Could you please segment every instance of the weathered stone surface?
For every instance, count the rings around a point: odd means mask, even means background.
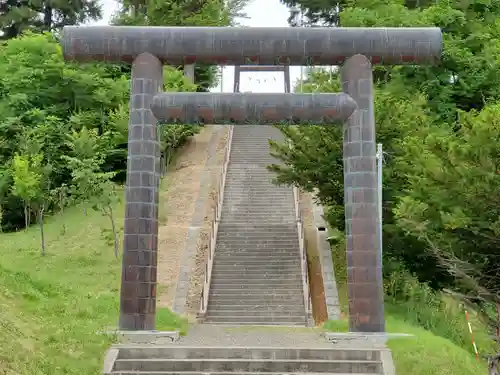
[[[66,59],[75,59],[81,61],[92,61],[96,60],[120,62],[125,61],[131,62],[139,55],[146,52],[156,55],[163,63],[172,65],[189,64],[195,62],[234,65],[339,65],[347,58],[356,54],[366,55],[375,63],[390,64],[413,63],[436,63],[440,58],[442,50],[442,35],[439,28],[296,28],[284,27],[280,28],[268,27],[249,28],[207,27],[141,27],[119,26],[65,26],[62,34],[63,52]]]
[[[346,234],[347,238],[347,262],[350,332],[385,332],[385,326],[380,244],[378,240],[378,220],[375,139],[375,126],[372,77],[372,67],[367,57],[360,55],[355,55],[346,61],[341,71],[343,90],[355,100],[359,106],[344,126],[344,145],[343,149]]]
[[[160,172],[160,148],[156,121],[150,109],[151,101],[162,85],[162,64],[155,56],[145,53],[136,58],[132,67],[132,75],[129,128],[125,218],[124,227],[124,246],[120,308],[120,330],[151,330],[155,328],[157,263],[158,229],[158,199]]]
[[[340,121],[344,121],[352,114],[356,107],[355,101],[348,95],[342,93],[338,94],[300,94],[224,93],[181,93],[173,92],[159,94],[153,99],[152,111],[159,120],[168,123],[196,124],[200,123],[215,124],[274,124],[282,122],[293,124],[305,123],[314,124],[334,124]]]
[[[243,66],[239,66],[240,73],[241,72],[277,72],[285,72],[289,67],[285,65],[241,65]]]

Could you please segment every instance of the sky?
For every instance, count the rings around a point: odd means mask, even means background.
[[[244,12],[250,17],[239,21],[243,26],[257,27],[284,27],[288,26],[287,19],[289,15],[288,9],[277,0],[250,0]],[[277,72],[241,72],[240,92],[246,92],[247,91],[261,93],[279,93],[284,92],[284,80],[283,73]],[[118,9],[118,3],[114,0],[101,0],[103,11],[103,19],[90,25],[106,25],[112,16]],[[231,65],[224,68],[222,83],[222,92],[232,92],[234,80],[234,69]],[[301,67],[291,67],[290,72],[292,84],[300,77]],[[211,91],[221,92],[221,85],[215,88]]]

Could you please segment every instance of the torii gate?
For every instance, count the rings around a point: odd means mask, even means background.
[[[213,124],[230,122],[259,124],[276,122],[328,124],[344,122],[344,183],[350,332],[385,332],[381,259],[378,231],[375,127],[372,76],[372,64],[433,64],[439,61],[442,50],[442,34],[439,28],[239,28],[217,27],[128,27],[108,26],[80,27],[64,27],[62,39],[64,57],[68,60],[123,62],[132,63],[124,241],[120,315],[120,330],[151,330],[155,328],[158,231],[158,196],[160,177],[160,152],[157,128],[157,119],[189,124],[207,121]],[[343,94],[276,94],[265,96],[261,94],[161,93],[163,64],[180,65],[195,62],[232,65],[342,65]]]

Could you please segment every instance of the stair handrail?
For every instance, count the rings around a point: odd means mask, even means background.
[[[223,163],[221,168],[220,177],[216,191],[216,202],[214,210],[214,215],[211,224],[207,258],[205,262],[204,280],[201,294],[199,316],[205,316],[207,309],[208,301],[212,270],[213,266],[213,261],[215,253],[215,247],[219,224],[221,218],[222,208],[226,178],[229,161],[229,157],[230,157],[234,125],[229,125],[226,147]]]
[[[310,292],[308,268],[307,253],[305,242],[305,234],[303,221],[302,214],[300,206],[299,188],[294,186],[293,189],[295,210],[296,220],[298,232],[299,246],[302,278],[303,280],[303,292],[304,304],[306,311],[306,315],[308,319],[312,315],[312,309]]]

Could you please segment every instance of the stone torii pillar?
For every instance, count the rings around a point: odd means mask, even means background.
[[[350,332],[385,332],[382,277],[377,225],[379,224],[375,199],[377,191],[375,167],[375,133],[373,111],[373,92],[371,78],[371,64],[433,64],[439,61],[442,50],[442,34],[439,28],[269,28],[183,27],[136,27],[102,26],[84,27],[72,26],[64,28],[62,35],[63,53],[66,60],[124,62],[133,63],[131,89],[122,282],[120,309],[120,329],[125,330],[150,330],[155,328],[158,231],[159,148],[155,118],[151,110],[151,102],[156,114],[188,122],[190,115],[185,113],[186,108],[195,109],[198,115],[213,119],[229,117],[238,122],[245,116],[252,121],[287,117],[289,123],[294,123],[294,117],[306,119],[312,111],[324,112],[325,108],[316,106],[322,100],[313,99],[310,109],[288,107],[301,103],[289,101],[274,110],[267,107],[268,115],[257,115],[256,111],[265,110],[257,101],[243,106],[237,100],[206,93],[207,99],[187,103],[190,93],[153,97],[161,90],[163,64],[177,65],[199,63],[226,65],[342,65],[343,90],[356,101],[358,108],[344,126],[344,187],[345,195]],[[327,119],[334,120],[336,115],[329,108]],[[168,108],[168,113],[163,113],[161,108]],[[210,104],[203,110],[201,104]],[[339,97],[331,100],[346,100]]]

